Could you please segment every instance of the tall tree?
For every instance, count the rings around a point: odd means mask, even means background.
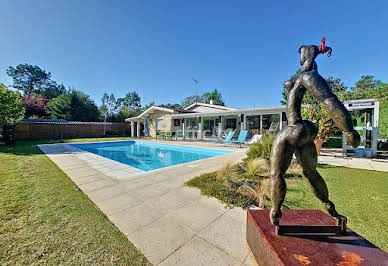
[[[360,80],[355,83],[355,87],[353,87],[352,86],[351,91],[356,92],[356,93],[361,92],[370,88],[375,88],[382,84],[383,83],[379,80],[375,80],[373,75],[363,75]]]
[[[49,100],[57,97],[61,94],[66,93],[66,89],[64,85],[62,84],[58,85],[55,81],[50,81],[47,85],[46,87],[42,87],[35,90],[34,91],[35,94],[37,98],[44,98]]]
[[[139,95],[138,95],[136,91],[132,91],[132,92],[127,93],[124,98],[120,98],[117,100],[117,104],[120,108],[123,106],[127,107],[130,110],[135,110],[141,107],[141,99]]]
[[[161,104],[157,106],[162,107],[178,110],[183,108],[182,107],[181,105],[176,103],[174,104],[169,103],[167,104]]]
[[[99,121],[99,114],[97,106],[94,103],[89,97],[89,96],[81,92],[77,91],[72,91],[61,95],[55,98],[48,103],[46,107],[46,112],[50,115],[52,119],[61,119],[73,121]]]
[[[141,111],[144,111],[155,105],[155,102],[151,102],[147,104],[142,108],[141,107]]]
[[[192,95],[192,96],[185,97],[181,103],[181,105],[184,109],[185,108],[196,102],[202,102],[201,96]]]
[[[7,74],[13,78],[13,83],[12,87],[16,88],[23,91],[24,95],[29,95],[33,93],[37,89],[41,88],[46,87],[50,84],[51,78],[51,73],[41,69],[39,66],[35,66],[27,64],[20,64],[15,67],[10,66],[7,70]]]
[[[104,121],[110,120],[111,117],[114,116],[117,110],[117,102],[115,97],[113,93],[112,93],[109,95],[106,93],[105,92],[101,100],[102,102],[102,104],[100,108],[100,113],[101,111],[103,118],[104,116]]]
[[[209,104],[212,99],[214,102],[214,104],[224,106],[225,104],[225,103],[221,94],[221,92],[216,89],[212,90],[214,91],[209,92],[205,92],[202,96],[203,103],[204,102]]]
[[[22,91],[25,96],[30,96],[34,93],[36,98],[52,99],[59,96],[61,94],[66,92],[65,86],[62,84],[58,85],[55,81],[51,80],[51,73],[41,69],[39,66],[35,66],[27,64],[20,64],[15,67],[10,66],[7,70],[7,74],[13,79],[13,83],[12,87],[16,88]]]
[[[182,108],[185,108],[196,102],[210,103],[210,100],[213,100],[215,104],[224,106],[225,104],[222,95],[220,91],[216,89],[213,89],[215,90],[209,92],[205,92],[204,94],[198,96],[194,95],[186,97],[182,102],[181,105]]]

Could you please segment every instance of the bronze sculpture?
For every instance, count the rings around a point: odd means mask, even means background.
[[[330,215],[334,217],[340,217],[336,210],[334,203],[329,200],[328,191],[326,184],[316,169],[317,159],[317,153],[314,141],[318,132],[317,126],[313,122],[306,120],[302,120],[301,111],[302,100],[306,90],[319,101],[322,102],[326,110],[337,126],[346,133],[348,141],[353,147],[357,147],[360,143],[360,137],[357,131],[354,130],[350,114],[330,88],[323,77],[318,73],[315,58],[320,54],[326,53],[330,57],[332,50],[329,46],[325,46],[324,37],[321,45],[304,45],[299,48],[300,58],[301,72],[294,78],[284,83],[288,96],[286,113],[288,121],[288,126],[284,127],[277,135],[274,140],[271,155],[271,181],[270,188],[272,207],[270,214],[271,223],[277,226],[282,215],[281,209],[286,193],[286,183],[283,177],[291,162],[294,152],[298,162],[302,166],[304,175],[310,183],[310,186],[315,195],[324,205]]]

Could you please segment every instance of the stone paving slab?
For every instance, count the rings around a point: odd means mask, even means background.
[[[175,252],[164,260],[160,265],[166,266],[173,265],[182,265],[215,266],[226,266],[241,265],[241,262],[240,262],[227,254],[220,249],[205,240],[200,237],[196,236]]]
[[[218,219],[209,225],[209,226],[199,233],[199,236],[216,246],[222,249],[226,253],[230,255],[239,261],[244,261],[248,255],[249,251],[245,246],[246,240],[246,224],[223,215]]]
[[[133,242],[135,246],[141,247],[141,249],[144,254],[152,263],[157,264],[161,262],[171,254],[186,244],[191,238],[195,236],[195,233],[190,230],[180,223],[172,216],[167,215],[162,218],[130,235],[129,239]]]

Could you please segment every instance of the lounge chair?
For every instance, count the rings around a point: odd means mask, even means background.
[[[260,141],[263,135],[255,134],[254,134],[252,138],[246,143],[248,144],[252,144]]]
[[[224,140],[214,140],[210,141],[210,143],[215,144],[219,143],[223,143],[225,145],[231,145],[233,144],[232,139],[234,135],[234,133],[236,132],[232,131],[231,132],[230,131]]]
[[[235,133],[234,131],[230,131],[226,137],[224,141],[225,146],[226,145],[230,145],[233,144],[232,141],[232,139]]]
[[[237,141],[234,141],[233,143],[240,146],[240,148],[243,143],[244,145],[247,139],[248,131],[246,130],[242,130],[244,131],[240,131]]]

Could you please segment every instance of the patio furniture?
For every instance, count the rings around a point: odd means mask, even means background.
[[[246,143],[248,144],[252,144],[260,141],[263,135],[255,134],[254,134],[252,138]]]
[[[248,132],[247,130],[243,130],[241,131],[240,131],[237,141],[234,141],[233,143],[240,146],[240,148],[243,143],[244,145],[247,139]]]
[[[234,131],[230,131],[226,137],[224,141],[225,146],[226,145],[230,145],[233,144],[232,139],[235,133]]]

